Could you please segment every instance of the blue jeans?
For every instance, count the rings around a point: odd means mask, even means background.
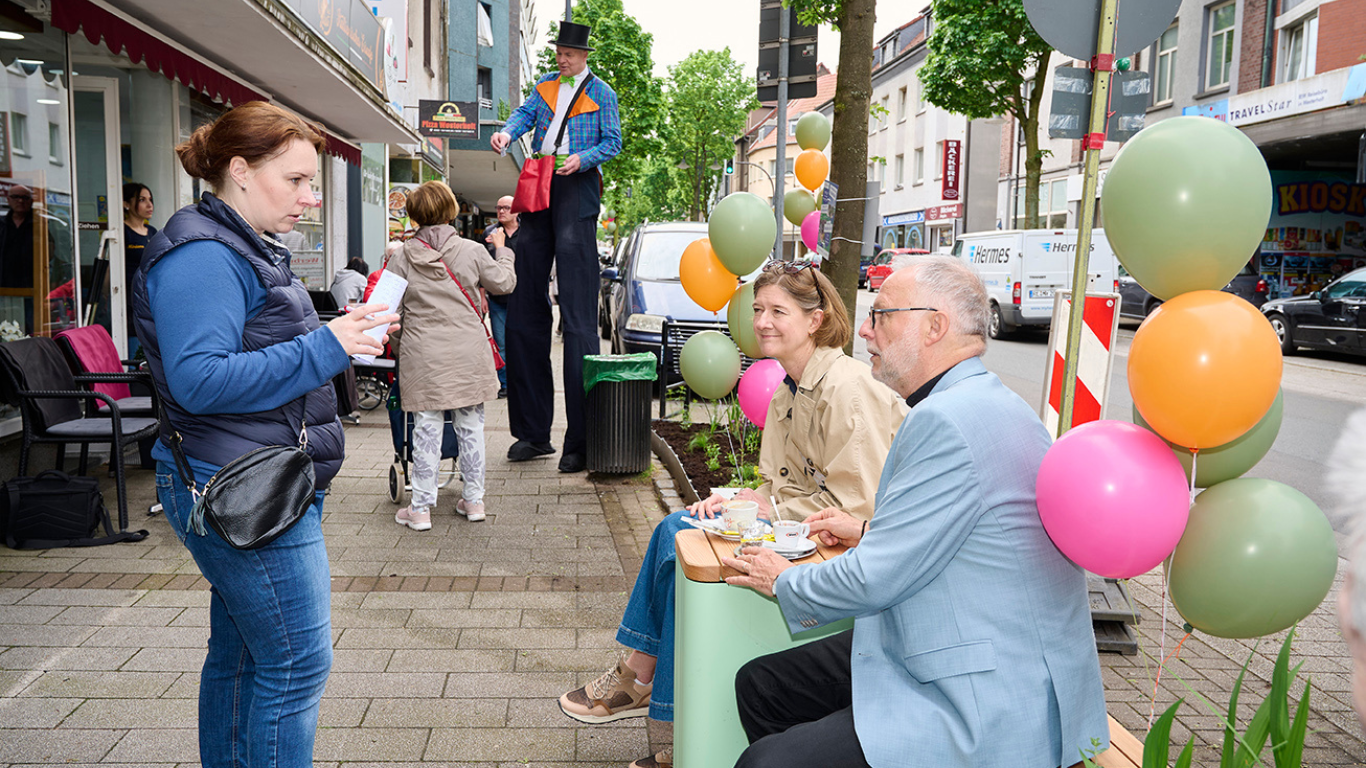
[[[235,550],[211,529],[202,537],[189,530],[193,499],[172,464],[159,460],[156,469],[157,493],[167,518],[211,586],[210,635],[200,683],[198,737],[203,768],[311,768],[320,702],[332,661],[330,610],[330,574],[321,526],[322,493],[301,520],[271,544],[252,550]]]
[[[676,533],[692,527],[683,520],[689,516],[685,510],[668,515],[655,527],[617,634],[617,642],[658,659],[652,686],[649,717],[658,721],[673,722],[675,589]]]
[[[492,335],[506,361],[506,346],[505,342],[506,334],[506,324],[508,309],[506,304],[499,304],[493,301],[489,301],[489,313]],[[505,388],[507,384],[506,367],[497,371],[500,386]]]

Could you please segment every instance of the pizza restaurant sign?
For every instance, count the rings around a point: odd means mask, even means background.
[[[1318,75],[1228,97],[1227,122],[1235,126],[1252,124],[1337,106],[1344,103],[1350,68],[1343,68]]]
[[[473,102],[464,102],[429,100],[419,100],[419,133],[425,136],[463,139],[478,138],[478,106]]]

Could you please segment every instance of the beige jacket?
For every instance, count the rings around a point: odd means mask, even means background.
[[[891,443],[909,408],[892,389],[874,380],[869,366],[844,354],[841,349],[818,347],[808,362],[794,395],[786,385],[780,385],[770,404],[760,450],[759,471],[766,481],[756,492],[764,497],[775,496],[783,519],[803,519],[822,508],[835,507],[866,521],[873,516],[875,495]]]
[[[459,237],[448,224],[421,228],[389,262],[385,268],[410,282],[398,311],[402,328],[390,337],[398,363],[397,368],[403,411],[443,411],[495,400],[499,386],[483,319],[484,307],[479,305],[478,315],[445,270],[447,266],[478,306],[481,302],[480,287],[493,294],[509,294],[516,285],[513,251],[501,247],[492,258],[484,245]]]

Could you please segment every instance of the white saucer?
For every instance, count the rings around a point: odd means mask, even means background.
[[[780,548],[777,542],[765,541],[763,546],[776,552],[789,560],[795,560],[809,555],[816,551],[817,547],[816,542],[810,539],[802,539],[802,547],[796,550]]]

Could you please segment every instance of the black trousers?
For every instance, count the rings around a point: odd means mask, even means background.
[[[751,744],[736,763],[736,768],[869,768],[854,728],[851,676],[852,630],[750,661],[736,675],[736,689],[739,717]]]
[[[595,234],[600,205],[600,174],[595,170],[552,178],[550,209],[521,215],[516,263],[517,287],[509,297],[506,330],[506,362],[510,430],[514,438],[534,442],[549,442],[554,409],[553,369],[550,360],[552,313],[548,295],[551,266],[556,264],[563,335],[563,383],[567,424],[562,454],[585,453],[586,445],[582,357],[601,352],[597,329],[597,304],[600,280]]]

